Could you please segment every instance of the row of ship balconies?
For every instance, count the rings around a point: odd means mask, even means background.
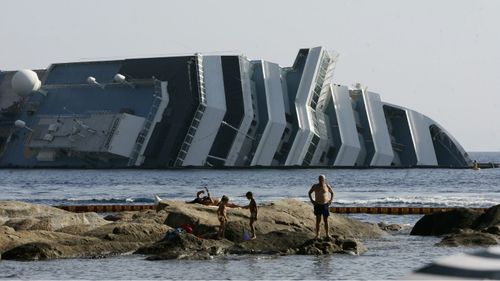
[[[449,156],[436,154],[430,128],[437,125],[430,118],[411,110],[382,102],[379,95],[357,87],[352,88],[333,84],[333,72],[337,56],[320,47],[301,50],[293,67],[283,68],[276,64],[265,61],[249,61],[243,56],[237,57],[239,68],[238,79],[242,85],[239,91],[229,92],[225,90],[221,56],[198,56],[199,82],[203,89],[200,93],[200,102],[173,166],[408,166],[425,165],[434,166],[449,162],[449,157],[461,158],[462,163],[466,163],[466,154],[458,144],[452,145],[455,149]],[[241,95],[238,113],[227,111],[234,105],[227,101],[237,94]],[[225,149],[217,149],[217,140],[224,140]],[[398,118],[391,117],[394,111],[402,112]],[[238,114],[239,119],[231,118],[231,114]]]

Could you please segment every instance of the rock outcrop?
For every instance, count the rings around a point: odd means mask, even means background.
[[[275,231],[305,232],[312,234],[315,228],[315,223],[312,206],[307,203],[296,200],[287,199],[260,206],[258,218],[256,225],[257,236]],[[187,204],[177,201],[169,201],[163,200],[159,209],[166,211],[168,214],[165,221],[166,224],[174,228],[178,227],[184,224],[190,224],[193,228],[193,234],[203,237],[212,233],[217,232],[219,224],[216,213],[218,208],[214,206],[207,206],[196,204]],[[379,237],[385,233],[376,225],[349,219],[341,215],[331,213],[329,221],[330,229],[330,233],[335,235],[360,239]],[[242,241],[242,236],[245,229],[249,230],[249,212],[247,209],[235,208],[230,208],[228,212],[229,219],[226,234],[227,239],[234,242]]]
[[[410,234],[412,235],[433,236],[437,236],[450,233],[457,229],[463,229],[470,228],[479,217],[481,212],[463,208],[459,208],[444,212],[438,212],[426,215],[417,221]]]
[[[4,222],[0,225],[5,225],[13,228],[17,231],[22,230],[39,230],[56,231],[62,228],[77,225],[99,226],[108,223],[102,217],[95,213],[72,213],[53,207],[36,204],[32,204],[14,201],[0,201],[0,222]]]
[[[417,222],[411,232],[411,235],[432,235],[436,236],[445,235],[442,240],[436,245],[443,246],[486,246],[500,244],[500,204],[490,208],[483,213],[473,210],[462,208],[444,212],[426,215]]]
[[[472,226],[473,229],[486,229],[490,227],[496,227],[500,226],[500,205],[497,205],[490,208],[484,213],[479,217],[476,220]]]
[[[152,245],[139,249],[136,253],[153,255],[149,259],[193,259],[208,258],[215,255],[234,254],[271,254],[288,255],[292,254],[319,255],[337,253],[360,254],[366,250],[359,239],[372,238],[387,234],[376,225],[370,224],[348,219],[341,215],[331,214],[329,231],[332,237],[318,240],[313,239],[314,235],[315,223],[312,208],[309,204],[295,200],[283,200],[259,207],[259,215],[256,225],[257,240],[244,241],[243,232],[249,229],[249,210],[234,208],[228,211],[229,220],[226,231],[225,239],[219,241],[211,239],[215,237],[219,224],[216,214],[217,208],[195,204],[187,204],[176,201],[162,201],[158,209],[168,212],[165,223],[174,228],[188,224],[192,226],[193,234],[181,234],[170,240],[165,239]]]
[[[388,224],[384,222],[379,222],[378,225],[383,231],[392,232],[390,233],[405,231],[409,230],[410,226],[411,225],[399,224]]]
[[[0,201],[0,216],[4,223],[0,227],[0,253],[3,259],[28,260],[87,257],[101,257],[132,252],[143,246],[147,245],[162,239],[165,233],[171,228],[161,223],[153,223],[155,219],[160,218],[165,219],[166,213],[157,214],[153,211],[136,212],[136,217],[128,222],[112,222],[105,220],[99,215],[95,213],[83,213],[77,214],[47,206],[11,201]]]
[[[444,236],[442,240],[435,245],[440,246],[456,247],[461,246],[472,246],[470,247],[479,246],[487,246],[498,245],[500,236],[484,232],[468,229],[465,230],[460,230],[455,233],[452,233]]]
[[[336,253],[360,254],[366,250],[360,240],[368,238],[374,238],[386,234],[376,225],[349,219],[340,215],[332,214],[330,220],[330,237],[313,241],[315,223],[311,204],[293,200],[283,200],[259,207],[259,216],[256,225],[257,239],[245,241],[243,233],[249,230],[249,213],[248,209],[232,208],[228,210],[229,221],[227,227],[225,239],[219,240],[215,239],[219,224],[216,213],[217,207],[192,204],[176,201],[162,201],[157,211],[124,212],[111,214],[103,218],[99,215],[94,213],[75,214],[47,206],[8,201],[0,202],[0,253],[3,259],[31,260],[86,257],[97,258],[132,252],[148,255],[148,259],[207,259],[218,255],[235,254],[277,254],[281,255],[298,254],[318,255]],[[192,227],[192,234],[174,230],[188,224]]]

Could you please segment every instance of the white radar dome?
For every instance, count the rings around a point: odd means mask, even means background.
[[[24,128],[26,127],[26,123],[24,121],[20,120],[16,120],[14,124],[15,124],[16,127],[20,128]]]
[[[41,83],[36,73],[31,70],[25,69],[19,71],[15,73],[11,81],[12,87],[17,94],[21,96],[28,96],[31,92],[39,90],[41,86]]]
[[[114,81],[121,83],[125,83],[126,81],[126,79],[124,75],[117,73],[114,77]]]

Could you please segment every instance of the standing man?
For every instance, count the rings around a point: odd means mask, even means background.
[[[315,239],[319,239],[319,233],[321,220],[321,216],[323,216],[326,238],[330,238],[328,226],[329,206],[331,204],[334,197],[334,193],[332,187],[326,183],[325,176],[320,174],[319,178],[319,183],[313,185],[310,190],[308,194],[310,199],[314,206],[314,213],[316,217],[316,234]],[[314,193],[314,198],[313,200],[312,193]],[[330,193],[330,196],[327,194]]]

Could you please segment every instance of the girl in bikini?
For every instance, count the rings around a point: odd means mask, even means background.
[[[220,222],[219,232],[218,233],[217,238],[220,239],[224,238],[225,234],[225,230],[227,222],[227,215],[226,210],[229,199],[228,197],[224,195],[221,199],[217,213],[219,222]]]

